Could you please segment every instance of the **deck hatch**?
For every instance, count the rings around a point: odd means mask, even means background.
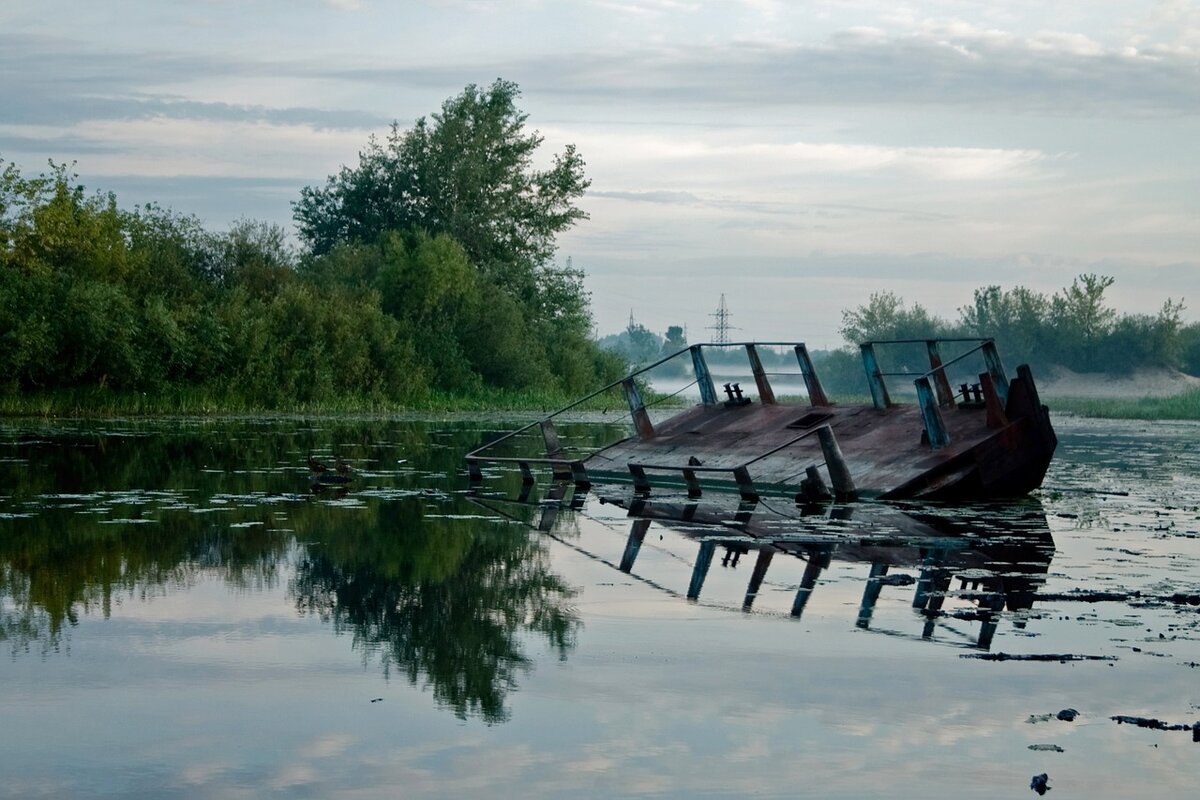
[[[832,412],[813,411],[806,414],[800,418],[788,424],[786,427],[790,429],[803,429],[812,427],[832,417]]]

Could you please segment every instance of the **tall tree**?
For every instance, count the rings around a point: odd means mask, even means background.
[[[534,156],[544,139],[537,131],[526,131],[527,115],[515,106],[520,91],[515,83],[498,79],[487,88],[469,84],[460,95],[447,100],[431,120],[421,117],[411,129],[403,130],[395,122],[384,143],[373,138],[359,156],[358,168],[344,167],[321,187],[305,187],[293,209],[301,237],[318,256],[342,241],[375,241],[388,230],[421,230],[432,235],[446,233],[459,242],[477,268],[500,284],[522,283],[524,289],[554,254],[556,236],[587,215],[574,204],[590,184],[583,171],[584,162],[572,144],[553,157],[549,169],[534,168]]]

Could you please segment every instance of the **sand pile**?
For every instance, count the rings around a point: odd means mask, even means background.
[[[1174,370],[1160,368],[1139,370],[1132,374],[1116,375],[1101,373],[1076,373],[1064,367],[1053,367],[1048,370],[1035,371],[1034,376],[1040,394],[1046,397],[1095,397],[1118,398],[1166,397],[1183,393],[1200,387],[1200,378]]]

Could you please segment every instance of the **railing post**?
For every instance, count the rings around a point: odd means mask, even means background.
[[[745,345],[753,376],[758,390],[760,403],[764,405],[775,404],[775,397],[764,369],[755,344],[748,343]]]
[[[796,344],[795,351],[806,386],[811,406],[826,406],[830,405],[805,344]]]
[[[878,364],[874,348],[872,343],[865,343],[860,345],[863,362],[874,405],[878,410],[885,410],[891,406],[890,398]]]
[[[738,486],[740,495],[743,500],[755,502],[758,501],[759,497],[747,468],[744,466],[740,466],[733,469],[733,476]]]
[[[635,494],[642,495],[649,495],[652,489],[643,467],[636,464],[629,464],[628,469],[633,479]]]
[[[931,448],[935,450],[945,447],[950,443],[949,435],[945,428],[938,405],[934,398],[933,391],[927,377],[922,377],[914,381],[917,392],[918,400],[926,432]]]
[[[827,424],[817,429],[817,431],[836,499],[840,501],[851,501],[857,498],[857,491],[849,470],[831,427]]]
[[[547,457],[556,462],[562,458],[564,454],[555,426],[549,417],[539,422],[546,449]],[[555,480],[571,480],[573,476],[569,465],[561,463],[551,463],[551,469]]]
[[[933,376],[938,402],[942,406],[955,406],[954,394],[944,368],[938,340],[926,340],[930,366]]]
[[[1006,373],[993,339],[986,340],[982,347],[983,356],[987,367],[987,371],[991,374],[997,395],[1003,408],[1007,409],[1007,403],[1009,391],[1009,384]]]
[[[629,405],[635,429],[640,439],[648,439],[654,437],[654,430],[647,411],[633,378],[629,377],[623,380],[622,384],[627,401]]]
[[[692,359],[694,371],[703,404],[707,406],[717,405],[718,400],[712,378],[702,351],[702,346],[698,344],[689,348]]]

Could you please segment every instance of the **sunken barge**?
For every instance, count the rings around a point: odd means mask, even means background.
[[[465,456],[471,480],[482,480],[484,466],[518,466],[526,483],[534,482],[533,467],[549,468],[556,480],[570,480],[583,487],[597,480],[631,482],[636,495],[648,495],[656,486],[683,487],[694,498],[708,488],[738,491],[743,499],[756,500],[761,492],[787,492],[803,500],[873,498],[883,500],[982,501],[1021,497],[1040,486],[1057,444],[1047,408],[1041,404],[1030,368],[1023,364],[1010,379],[992,339],[875,340],[859,345],[872,403],[831,403],[803,343],[697,344],[643,368],[524,428],[508,433]],[[627,403],[634,434],[587,453],[572,453],[562,444],[554,421],[562,415],[620,386]],[[678,358],[686,361],[701,402],[664,419],[653,420],[640,385],[650,371]],[[725,383],[721,398],[705,355],[714,348],[743,350],[754,390],[744,391],[739,383]],[[881,357],[889,348],[920,349],[929,362],[926,372],[883,370]],[[795,355],[796,373],[767,372],[762,363],[761,348],[785,348]],[[795,375],[803,381],[807,401],[778,400],[770,379],[781,374]],[[531,456],[512,450],[523,436],[539,434],[545,453]],[[909,403],[893,400],[903,392],[913,397]],[[957,353],[943,361],[943,348]]]

